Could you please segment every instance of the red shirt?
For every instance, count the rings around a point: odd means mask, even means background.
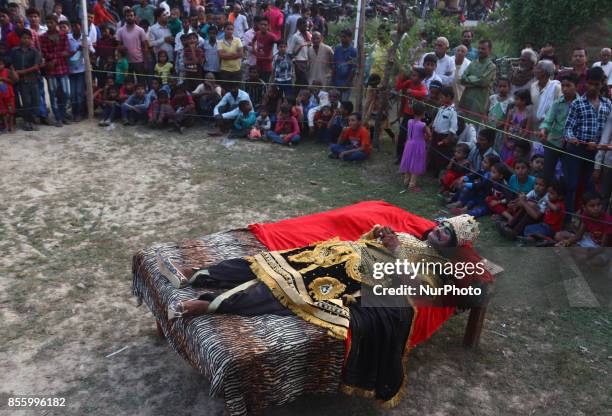
[[[113,15],[102,5],[100,3],[96,3],[93,7],[94,21],[93,20],[94,25],[99,26],[106,22],[113,23],[115,22]]]
[[[419,99],[423,98],[427,96],[427,90],[426,86],[422,83],[416,86],[413,86],[412,80],[409,79],[404,81],[398,78],[396,85],[396,90],[400,91],[404,95],[408,95],[406,90],[410,90],[410,96]],[[402,96],[402,113],[408,115],[413,115],[414,113],[408,97]]]
[[[547,206],[544,212],[543,222],[551,227],[554,232],[559,232],[563,228],[563,224],[565,216],[565,205],[563,201],[556,201],[552,203],[558,207],[557,211],[554,211]]]
[[[600,246],[602,246],[606,236],[608,235],[612,235],[612,215],[607,213],[603,213],[599,218],[594,218],[583,215],[581,218],[583,223],[586,227],[586,231],[590,234],[591,238],[594,242]]]
[[[263,15],[268,18],[270,25],[270,31],[275,35],[277,39],[280,39],[282,35],[282,31],[284,22],[284,16],[280,9],[271,5],[268,10]]]
[[[358,147],[363,147],[364,152],[369,155],[371,151],[371,144],[369,132],[365,127],[361,126],[356,132],[351,127],[345,128],[342,132],[339,140],[339,144],[346,142],[350,142],[353,146]]]
[[[256,65],[257,69],[264,72],[272,72],[272,59],[273,61],[272,53],[274,44],[279,40],[271,31],[264,34],[257,32],[254,38],[255,44],[254,52],[257,60]]]
[[[61,76],[66,75],[69,73],[67,52],[69,52],[69,42],[66,34],[61,32],[57,32],[54,34],[58,36],[57,40],[51,40],[49,32],[47,32],[40,36],[40,46],[42,55],[46,62],[51,64],[45,66],[47,76]]]
[[[9,49],[9,51],[14,48],[20,45],[20,38],[16,31],[12,31],[14,32],[10,32],[7,36],[7,45]]]

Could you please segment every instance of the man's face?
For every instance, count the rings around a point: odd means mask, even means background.
[[[479,58],[483,59],[487,58],[490,54],[490,48],[488,43],[487,42],[483,42],[478,44],[478,50]]]
[[[184,19],[182,22],[182,27],[184,31],[184,32],[188,32],[190,27],[190,21],[188,19]]]
[[[56,21],[52,19],[48,19],[46,22],[48,30],[49,31],[53,32],[57,29],[57,25]]]
[[[267,21],[260,21],[259,25],[259,29],[261,33],[267,33],[269,29],[269,25]]]
[[[236,86],[232,86],[231,88],[230,86],[230,93],[231,93],[233,97],[237,97],[238,95],[238,88]]]
[[[586,94],[591,97],[599,95],[600,91],[601,91],[602,83],[601,81],[592,80],[588,80],[586,84],[587,88],[586,90]]]
[[[32,14],[28,16],[28,20],[29,19],[31,25],[38,27],[40,23],[40,16],[37,14]]]
[[[561,83],[562,89],[562,93],[567,97],[571,97],[576,95],[576,86],[574,83],[567,80],[563,80]]]
[[[602,65],[606,65],[610,60],[612,57],[612,52],[611,50],[606,48],[601,51],[600,56],[601,61]]]
[[[216,40],[217,32],[216,30],[209,30],[208,33],[209,40]]]
[[[0,23],[1,25],[5,25],[9,23],[9,18],[8,14],[4,13],[0,13]]]
[[[129,11],[125,13],[125,17],[126,23],[130,25],[135,23],[135,16],[134,12],[130,10],[131,11]]]
[[[448,48],[447,48],[445,43],[443,41],[437,40],[439,41],[436,41],[434,50],[436,55],[439,56],[444,56]]]
[[[349,45],[352,39],[351,36],[346,35],[342,35],[344,36],[341,36],[341,43],[344,45]]]
[[[463,34],[463,44],[469,48],[472,42],[473,36],[472,32],[468,31]]]
[[[572,63],[574,67],[581,67],[585,65],[587,60],[585,50],[581,49],[578,49],[573,51],[572,58]]]
[[[435,227],[428,235],[427,240],[432,246],[437,247],[450,247],[453,239],[453,232],[449,224],[443,222]]]
[[[546,75],[539,65],[536,65],[534,68],[534,77],[537,79],[543,79],[545,76]]]
[[[457,48],[455,52],[455,56],[457,61],[459,62],[463,62],[467,54],[467,50],[463,48]]]
[[[88,24],[90,25],[92,24],[94,19],[94,15],[92,14],[88,14]]]
[[[486,138],[480,135],[477,138],[477,147],[481,150],[485,150],[489,148],[489,144]]]
[[[316,34],[312,36],[312,41],[313,45],[318,47],[321,44],[322,38],[320,34]]]
[[[165,26],[168,22],[168,16],[166,13],[162,13],[158,19],[158,23],[163,26],[164,24]]]

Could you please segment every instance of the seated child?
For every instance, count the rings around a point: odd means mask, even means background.
[[[256,119],[255,124],[251,130],[249,134],[249,138],[253,139],[257,139],[267,137],[267,133],[271,128],[271,121],[266,108],[260,105],[259,113]]]
[[[119,100],[119,91],[116,85],[111,85],[110,87],[106,88],[100,103],[102,110],[102,119],[98,125],[102,127],[108,126],[116,120],[121,117],[121,104]],[[114,80],[111,78],[107,78],[107,82]]]
[[[466,207],[469,210],[476,206],[484,204],[484,200],[486,196],[487,188],[487,184],[490,180],[491,171],[491,167],[500,162],[499,156],[491,153],[485,156],[482,161],[480,170],[471,173],[463,177],[461,181],[457,182],[456,185],[460,190],[452,196],[446,208],[453,209]]]
[[[341,134],[343,130],[349,126],[349,117],[352,113],[354,108],[353,103],[349,101],[342,101],[340,104],[340,108],[334,112],[333,116],[328,125],[330,143],[336,143]]]
[[[126,101],[121,104],[121,112],[124,125],[134,125],[137,121],[146,119],[148,107],[146,106],[145,99],[145,86],[140,84],[135,87],[134,93],[128,97]]]
[[[612,216],[603,209],[603,200],[600,194],[588,191],[583,194],[582,200],[583,204],[582,213],[580,217],[581,222],[576,233],[565,231],[558,232],[555,238],[558,242],[558,246],[571,246],[575,245],[586,248],[608,247],[612,245]]]
[[[315,123],[315,128],[314,133],[316,138],[318,142],[330,143],[328,124],[331,122],[333,115],[330,105],[325,105],[316,113],[314,121]]]
[[[360,113],[352,113],[349,118],[349,126],[343,130],[337,144],[332,144],[330,147],[331,152],[329,156],[332,158],[338,158],[347,161],[357,161],[364,160],[369,157],[371,150],[371,144],[368,130],[362,124],[362,118]]]
[[[565,189],[564,185],[559,181],[555,180],[551,182],[548,188],[547,198],[543,216],[542,222],[535,224],[527,225],[524,229],[522,241],[530,243],[539,240],[547,240],[552,241],[553,237],[562,229],[565,216],[565,206],[564,201]]]
[[[469,154],[470,150],[469,146],[465,143],[457,143],[454,150],[454,155],[447,165],[445,174],[441,180],[441,186],[440,193],[447,195],[452,191],[455,191],[457,187],[457,180],[470,173],[470,164],[467,158]]]
[[[530,164],[532,176],[543,172],[544,170],[544,156],[541,154],[534,154],[531,158]]]
[[[531,152],[531,143],[525,140],[518,140],[518,138],[514,144],[514,147],[511,155],[505,160],[503,160],[511,169],[514,165],[516,160],[521,159],[529,160],[529,155]]]
[[[15,116],[16,112],[15,101],[15,95],[13,87],[13,84],[18,78],[12,67],[7,67],[6,63],[9,63],[8,58],[0,58],[0,115],[8,132],[15,133]]]
[[[521,193],[515,201],[515,210],[512,219],[506,223],[500,222],[497,223],[498,230],[502,236],[512,240],[518,236],[523,234],[524,228],[529,225],[539,222],[543,215],[546,208],[546,204],[548,199],[547,192],[548,184],[545,177],[540,173],[536,178],[533,190],[525,194]]]
[[[171,116],[174,112],[170,103],[168,93],[163,89],[158,92],[158,98],[151,105],[148,112],[148,126],[151,128],[161,128],[165,127],[170,120]]]
[[[529,162],[525,159],[521,158],[516,160],[513,166],[514,174],[510,178],[508,182],[510,188],[514,193],[519,194],[521,193],[526,194],[532,190],[534,186],[535,182],[535,177],[530,175],[530,167]]]
[[[209,72],[205,76],[203,82],[199,84],[191,94],[196,104],[198,114],[210,116],[213,114],[213,110],[216,105],[221,99],[222,89],[216,82],[214,74]]]
[[[170,101],[173,111],[171,119],[175,129],[182,134],[184,132],[185,128],[193,125],[195,121],[195,104],[192,98],[183,85],[181,85],[176,88],[174,95]]]
[[[266,95],[267,85],[266,81],[262,80],[256,66],[249,67],[248,78],[245,83],[244,91],[246,91],[251,99],[253,105],[257,107],[263,103],[264,96]]]
[[[270,139],[274,142],[280,144],[285,144],[291,146],[298,143],[300,140],[300,134],[299,125],[296,119],[291,115],[291,109],[289,105],[282,105],[280,111],[277,117],[275,129],[272,131],[268,131],[267,136]]]
[[[127,79],[126,79],[123,85],[119,87],[119,97],[121,103],[125,102],[133,93],[134,95],[136,85],[135,84],[133,80],[134,79],[129,78]]]
[[[246,138],[249,134],[254,126],[256,122],[256,113],[252,110],[251,103],[248,101],[244,100],[239,102],[238,106],[239,110],[238,116],[235,118],[232,130],[229,135],[230,138]]]
[[[94,102],[94,108],[102,107],[104,100],[108,93],[108,90],[112,87],[117,87],[117,93],[119,92],[118,87],[115,83],[114,78],[109,77],[104,80],[104,86],[103,86],[95,91],[93,96]]]
[[[507,211],[506,205],[512,193],[508,190],[506,181],[510,176],[510,172],[507,166],[502,162],[498,162],[490,168],[490,175],[489,179],[484,181],[482,191],[485,196],[483,202],[473,205],[471,209],[466,206],[462,208],[452,208],[451,211],[454,214],[459,214],[468,213],[476,218],[486,215],[492,212],[499,215]]]

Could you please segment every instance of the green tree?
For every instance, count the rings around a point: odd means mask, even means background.
[[[587,27],[595,21],[608,14],[610,5],[608,2],[599,0],[541,0],[537,1],[529,0],[510,0],[508,12],[508,26],[514,48],[518,50],[528,43],[532,43],[537,47],[543,46],[545,42],[549,41],[556,45],[563,45],[573,39],[576,34]]]

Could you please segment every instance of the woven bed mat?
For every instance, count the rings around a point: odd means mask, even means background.
[[[158,244],[140,251],[133,258],[133,294],[147,305],[160,324],[171,347],[195,368],[210,380],[210,396],[223,397],[230,415],[241,415],[259,413],[268,406],[286,404],[307,393],[322,394],[332,394],[338,391],[344,355],[344,343],[326,335],[326,330],[306,322],[295,316],[282,317],[273,315],[250,317],[231,315],[208,315],[186,320],[178,320],[172,326],[167,322],[166,305],[175,300],[187,300],[198,296],[193,288],[176,289],[160,274],[155,257],[158,252],[176,261],[184,267],[206,267],[223,260],[250,255],[266,249],[247,228],[208,235],[196,240],[190,240],[177,244]]]

